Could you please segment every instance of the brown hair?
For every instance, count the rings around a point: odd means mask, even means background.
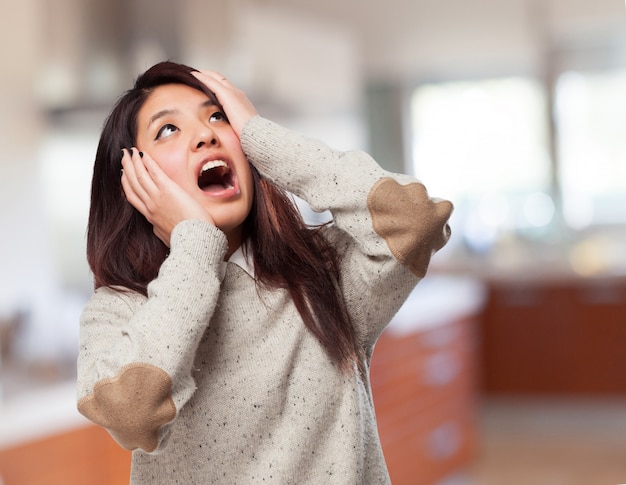
[[[308,228],[287,193],[262,176],[252,167],[255,195],[251,210],[243,225],[244,237],[252,241],[251,250],[257,283],[270,288],[283,288],[288,290],[306,326],[320,342],[334,361],[346,371],[352,370],[355,361],[359,370],[363,373],[363,352],[357,342],[341,289],[338,256],[318,228]],[[152,225],[125,199],[120,179],[122,149],[135,146],[138,112],[154,89],[159,86],[172,83],[187,85],[203,92],[218,104],[213,94],[191,74],[195,69],[168,61],[157,64],[138,77],[134,86],[119,99],[104,125],[96,153],[93,175],[87,237],[87,259],[95,280],[95,287],[117,286],[147,294],[147,284],[157,276],[160,267],[168,254],[168,248],[154,235]]]

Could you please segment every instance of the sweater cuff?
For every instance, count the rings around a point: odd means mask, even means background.
[[[285,156],[282,152],[277,152],[277,147],[283,147],[285,142],[286,137],[294,135],[291,131],[267,119],[257,115],[247,121],[242,130],[241,137],[241,142],[243,150],[246,155],[252,155],[253,160],[251,160],[255,166],[259,164],[271,166],[279,156]],[[286,156],[291,161],[294,157],[292,156]]]
[[[184,220],[176,225],[172,232],[170,240],[172,252],[181,252],[198,260],[199,263],[208,265],[221,263],[223,261],[228,248],[228,244],[226,236],[222,231],[213,225],[205,221],[195,220]]]

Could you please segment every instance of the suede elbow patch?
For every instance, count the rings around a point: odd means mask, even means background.
[[[430,199],[424,186],[416,182],[404,186],[391,178],[384,178],[376,183],[370,192],[367,202],[375,232],[384,239],[395,258],[410,269],[412,273],[422,278],[426,273],[432,254],[445,245],[450,236],[450,228],[447,222],[452,212],[453,206],[449,201],[434,201]]]
[[[150,453],[158,447],[159,429],[175,418],[176,410],[172,397],[172,380],[166,372],[155,366],[143,363],[127,365],[116,377],[100,381],[95,384],[93,393],[80,400],[78,404],[78,410],[93,422],[107,429],[120,445],[128,450],[141,449]]]

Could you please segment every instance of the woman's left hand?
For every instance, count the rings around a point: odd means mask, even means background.
[[[258,114],[257,110],[244,92],[235,86],[224,76],[216,71],[200,70],[191,73],[206,86],[210,91],[214,93],[218,101],[222,106],[231,126],[239,138],[243,127],[248,120]]]
[[[214,225],[214,221],[208,212],[188,193],[171,179],[148,154],[143,154],[133,147],[133,150],[123,149],[122,163],[123,169],[121,180],[122,186],[128,202],[132,205],[152,224],[155,235],[169,247],[171,234],[175,226],[183,220],[196,219],[205,221]]]

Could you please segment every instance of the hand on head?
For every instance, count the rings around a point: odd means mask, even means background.
[[[191,73],[198,79],[212,92],[214,93],[217,99],[222,106],[227,117],[235,133],[240,137],[243,127],[248,120],[258,114],[256,109],[243,91],[233,85],[226,77],[215,71],[202,70]]]

